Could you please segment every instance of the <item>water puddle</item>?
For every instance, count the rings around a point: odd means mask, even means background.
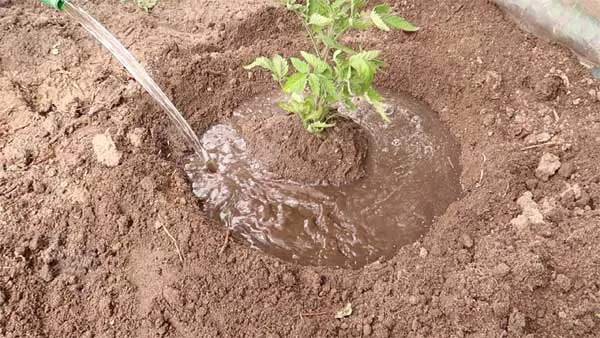
[[[460,196],[459,146],[433,112],[409,97],[386,93],[391,123],[385,126],[377,114],[360,114],[363,118],[352,117],[368,131],[371,139],[367,167],[367,176],[355,182],[342,186],[312,186],[274,179],[248,151],[245,141],[236,132],[237,122],[250,114],[273,113],[275,104],[274,99],[261,97],[238,108],[230,120],[214,126],[203,135],[202,142],[219,164],[219,173],[208,174],[202,162],[193,157],[186,166],[186,171],[192,182],[194,193],[204,201],[207,212],[252,246],[272,255],[304,265],[323,265],[350,268],[359,268],[380,258],[393,256],[401,246],[412,243],[425,233],[436,217],[444,213],[450,203]]]

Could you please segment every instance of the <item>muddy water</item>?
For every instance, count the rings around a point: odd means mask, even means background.
[[[274,179],[248,151],[245,141],[236,132],[237,121],[250,114],[275,112],[273,99],[263,97],[240,107],[234,114],[231,120],[213,127],[204,134],[202,141],[219,164],[219,174],[208,173],[201,162],[192,160],[185,168],[193,183],[194,194],[205,201],[207,212],[254,247],[283,259],[306,265],[324,265],[348,268],[359,268],[382,257],[393,256],[399,247],[412,243],[425,233],[435,217],[443,214],[449,204],[460,196],[459,146],[431,110],[406,96],[393,95],[386,93],[391,123],[385,125],[377,114],[360,110],[352,118],[368,130],[371,137],[366,178],[343,186],[310,186]]]

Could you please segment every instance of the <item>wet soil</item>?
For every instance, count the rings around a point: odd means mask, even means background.
[[[0,0],[0,319],[0,336],[16,337],[596,337],[599,331],[600,289],[599,212],[600,86],[566,49],[522,32],[488,1],[395,1],[393,9],[423,28],[416,34],[367,32],[351,37],[366,47],[381,48],[389,70],[378,77],[377,86],[393,92],[407,91],[430,106],[451,130],[461,145],[461,181],[466,194],[448,208],[419,242],[400,249],[396,255],[357,271],[295,265],[262,253],[235,239],[221,252],[225,229],[210,218],[193,193],[183,169],[190,152],[166,116],[116,62],[76,24],[33,1]],[[269,1],[164,1],[149,15],[129,3],[111,1],[81,1],[83,7],[114,31],[149,68],[156,79],[201,134],[230,115],[238,105],[273,89],[271,78],[258,73],[250,75],[241,68],[257,56],[283,52],[287,57],[310,47],[294,17]],[[109,135],[121,156],[116,167],[99,162],[91,141],[99,134]],[[336,321],[332,314],[351,301],[354,311],[350,317]],[[543,87],[554,75],[562,80],[558,90]],[[552,153],[551,162],[537,168],[544,153]]]
[[[281,156],[292,144],[285,141],[262,143],[271,151],[260,150],[261,156],[256,156],[258,143],[250,144],[239,134],[248,133],[248,126],[256,125],[251,121],[272,121],[288,116],[276,104],[278,96],[260,96],[243,104],[233,112],[232,117],[212,127],[203,135],[202,142],[219,164],[219,174],[213,175],[206,170],[202,161],[193,156],[185,169],[191,180],[194,193],[203,200],[206,212],[252,246],[282,259],[304,265],[341,267],[357,269],[375,261],[392,257],[400,247],[414,242],[422,236],[431,225],[434,218],[442,215],[448,206],[460,196],[460,182],[459,147],[435,113],[406,94],[401,95],[386,93],[385,107],[391,121],[385,122],[367,102],[360,100],[356,111],[340,110],[353,125],[356,135],[361,135],[371,147],[363,149],[370,154],[365,164],[365,177],[339,185],[315,184],[282,178],[263,164],[276,158],[285,163],[286,158]],[[322,162],[334,174],[339,167],[334,149],[330,161]],[[298,172],[316,171],[306,162],[299,162]],[[306,144],[298,144],[295,149],[302,151],[307,149]],[[321,146],[331,144],[328,138]],[[340,135],[334,128],[331,135]],[[264,139],[264,134],[258,133],[260,139]]]
[[[274,114],[270,112],[278,107],[274,107],[246,115],[239,123],[240,134],[247,143],[249,150],[265,169],[274,174],[276,178],[309,184],[341,185],[355,181],[365,176],[365,164],[369,148],[368,135],[359,125],[348,119],[339,119],[335,122],[335,126],[320,134],[308,133],[299,118],[294,114],[287,114],[283,111],[278,111]],[[269,105],[276,105],[274,99]]]

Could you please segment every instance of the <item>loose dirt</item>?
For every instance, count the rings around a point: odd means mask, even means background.
[[[416,34],[368,32],[351,37],[365,46],[381,49],[390,69],[378,78],[377,86],[392,91],[406,90],[435,110],[461,143],[462,184],[466,194],[441,216],[422,240],[399,250],[398,254],[357,271],[297,266],[260,253],[235,240],[219,255],[225,231],[206,216],[182,170],[189,151],[165,115],[115,61],[76,24],[34,1],[0,0],[0,337],[596,337],[600,329],[600,270],[599,231],[600,179],[597,164],[600,159],[600,86],[567,50],[519,31],[496,7],[486,1],[395,1],[394,10],[424,28]],[[114,31],[148,68],[200,134],[229,115],[238,105],[274,88],[268,76],[241,70],[253,57],[281,52],[287,56],[311,47],[294,16],[269,1],[163,1],[150,16],[133,5],[112,1],[81,1],[83,7]],[[110,168],[97,161],[92,141],[97,134],[109,135],[121,155],[118,165]],[[560,169],[545,182],[534,174],[545,152],[560,158]],[[332,315],[350,301],[354,311],[350,317],[337,321]],[[537,215],[536,209],[544,220],[512,221],[523,215]]]

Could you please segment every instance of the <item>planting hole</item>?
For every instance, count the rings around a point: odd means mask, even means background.
[[[185,168],[193,183],[194,193],[204,201],[208,213],[254,247],[283,259],[306,265],[323,265],[350,268],[359,268],[380,258],[393,256],[401,246],[415,242],[425,233],[436,217],[442,215],[450,204],[461,195],[460,183],[459,147],[449,132],[428,108],[406,95],[384,93],[391,122],[387,124],[366,105],[359,105],[359,110],[350,117],[367,131],[369,143],[365,177],[339,186],[298,183],[275,178],[252,153],[250,147],[238,132],[241,123],[256,114],[284,114],[271,97],[259,97],[240,106],[229,120],[214,126],[203,135],[203,142],[220,167],[217,174],[208,173],[201,162],[192,160]],[[272,148],[273,155],[279,151],[276,143],[263,146]]]

